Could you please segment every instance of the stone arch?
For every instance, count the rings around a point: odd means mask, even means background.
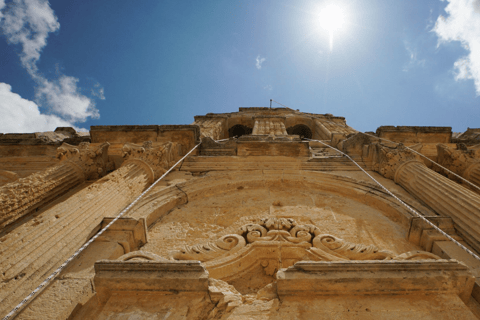
[[[233,126],[228,130],[230,139],[231,138],[236,136],[239,137],[243,135],[248,135],[252,133],[252,128],[246,126],[244,125],[238,124]]]
[[[312,133],[311,129],[307,126],[303,124],[297,124],[297,125],[290,127],[289,127],[286,129],[288,134],[291,135],[299,135],[301,139],[302,138],[305,138],[312,139],[313,134]]]

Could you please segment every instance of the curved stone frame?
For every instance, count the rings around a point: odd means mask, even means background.
[[[218,172],[212,172],[202,177],[201,183],[194,179],[179,183],[160,190],[152,190],[149,196],[140,201],[126,216],[137,219],[145,218],[149,227],[169,211],[175,207],[201,198],[210,197],[236,191],[240,187],[254,189],[281,183],[302,184],[307,189],[313,189],[351,199],[375,208],[391,220],[407,228],[412,215],[407,209],[399,205],[395,199],[387,195],[376,185],[372,183],[358,180],[348,177],[322,172],[299,170],[287,170],[271,172],[259,170],[252,171]],[[414,199],[405,199],[399,194],[399,198],[407,202],[411,206],[421,212],[429,211]]]

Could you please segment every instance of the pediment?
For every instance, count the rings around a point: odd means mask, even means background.
[[[349,242],[330,234],[325,233],[319,226],[297,223],[294,219],[285,217],[265,217],[257,222],[241,226],[235,233],[225,235],[216,240],[191,246],[186,246],[170,253],[168,260],[192,260],[201,261],[209,273],[210,277],[226,281],[231,281],[252,272],[256,268],[262,267],[266,276],[274,276],[278,270],[289,267],[300,261],[339,261],[362,260],[404,260],[439,259],[439,257],[431,253],[422,251],[415,251],[399,254],[370,245]]]

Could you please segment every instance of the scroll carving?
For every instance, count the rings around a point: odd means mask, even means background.
[[[109,171],[113,170],[113,162],[108,162],[108,153],[109,143],[107,142],[103,143],[95,149],[90,146],[90,143],[86,142],[82,142],[77,146],[71,145],[67,143],[63,143],[57,150],[57,158],[62,161],[73,164],[75,168],[79,169],[83,174],[87,180],[93,179],[97,179],[106,175]]]
[[[284,243],[296,244],[310,252],[321,260],[331,261],[340,260],[393,260],[430,259],[440,259],[435,255],[427,252],[419,251],[409,252],[399,255],[387,250],[383,250],[373,245],[358,244],[349,242],[329,234],[324,234],[319,227],[309,224],[298,224],[295,220],[288,218],[278,218],[272,217],[263,219],[257,224],[248,224],[243,226],[234,234],[226,235],[216,241],[192,246],[186,246],[170,254],[170,258],[176,260],[198,260],[204,262],[235,253],[244,248],[259,243],[277,245]]]
[[[124,165],[135,160],[139,160],[149,166],[153,171],[156,179],[157,178],[164,174],[180,157],[181,145],[172,142],[162,143],[155,143],[151,141],[146,141],[141,146],[136,144],[128,143],[123,146],[123,156],[125,160]]]

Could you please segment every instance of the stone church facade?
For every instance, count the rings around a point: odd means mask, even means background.
[[[384,126],[364,135],[347,125],[345,118],[326,114],[310,114],[286,108],[240,108],[238,112],[197,116],[192,125],[93,126],[89,133],[77,132],[72,128],[58,128],[53,132],[26,134],[0,134],[0,316],[4,317],[20,303],[21,308],[10,318],[21,319],[411,319],[480,319],[480,230],[480,129],[469,129],[463,133],[453,133],[449,127],[402,127]],[[59,267],[62,271],[25,302],[21,302]],[[193,148],[192,153],[147,192],[142,194]],[[129,210],[98,236],[99,232],[133,202]],[[74,259],[66,267],[61,265],[73,255]],[[92,239],[91,243],[78,254],[79,248]]]

